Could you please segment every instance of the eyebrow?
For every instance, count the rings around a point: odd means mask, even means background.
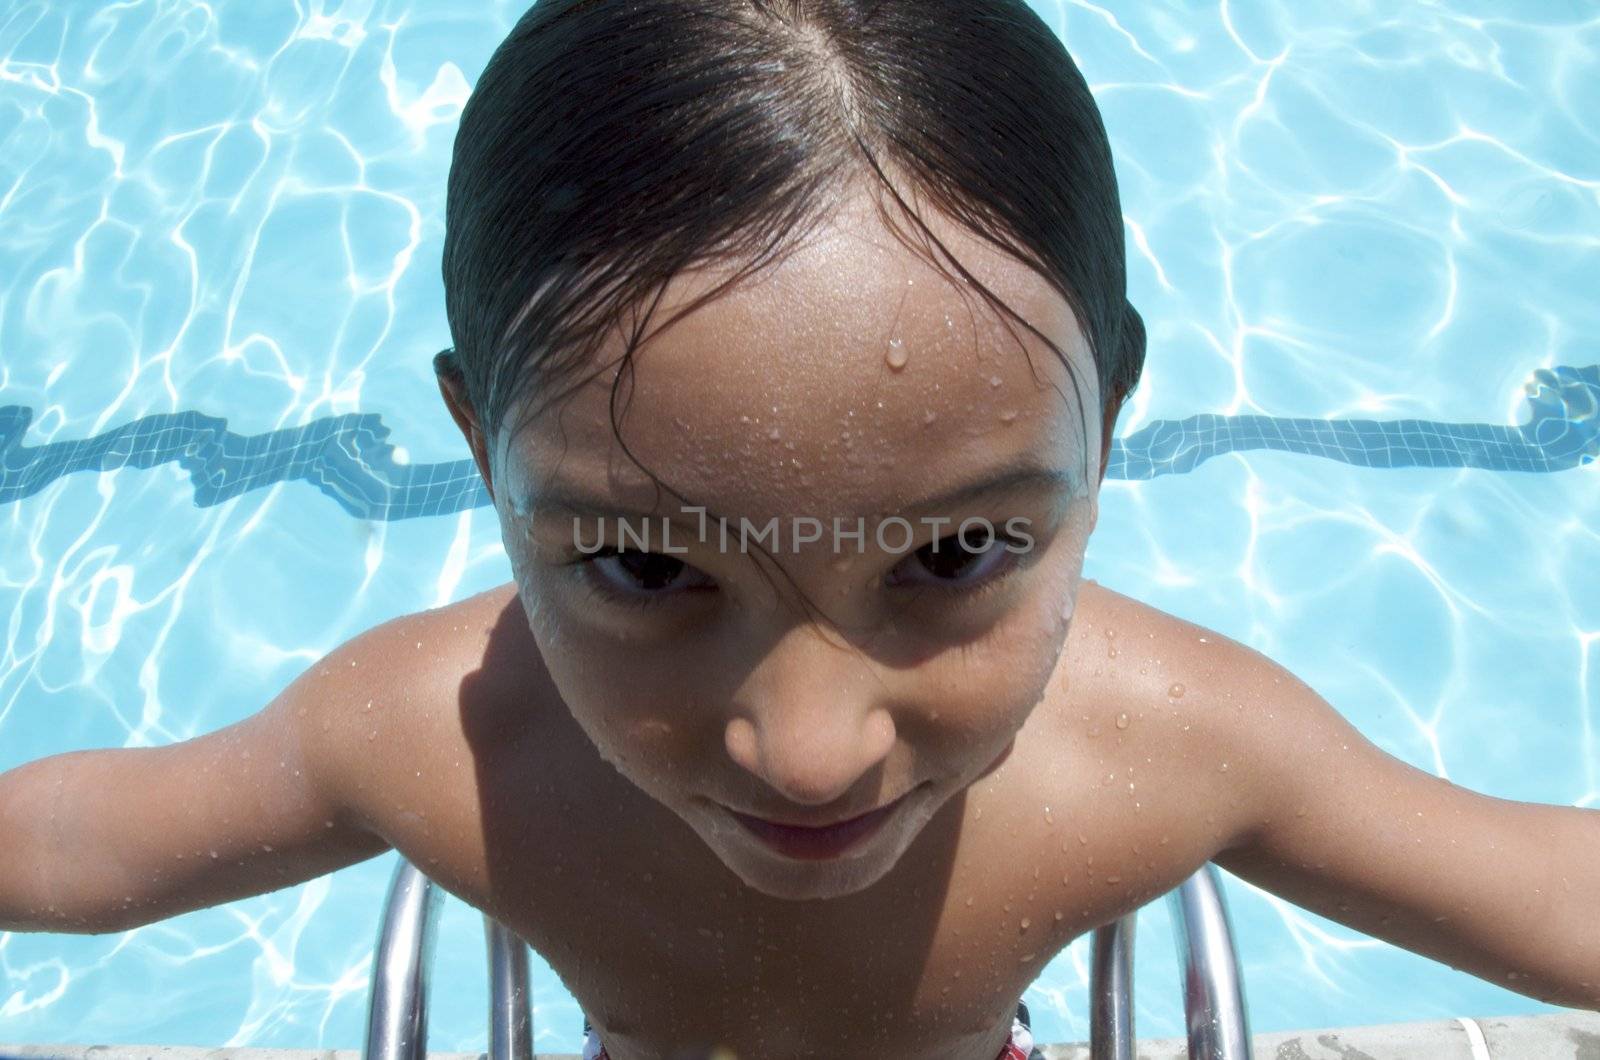
[[[998,468],[987,478],[966,483],[894,508],[896,513],[918,513],[953,508],[981,499],[1017,495],[1045,488],[1056,490],[1075,485],[1077,476],[1065,469],[1043,466],[1029,458]],[[553,517],[557,515],[659,517],[659,512],[619,506],[603,497],[589,494],[563,483],[554,483],[530,497],[523,495],[519,507],[537,517]],[[676,519],[680,517],[669,513],[666,518]]]

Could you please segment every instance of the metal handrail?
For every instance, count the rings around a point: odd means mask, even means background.
[[[1243,982],[1217,869],[1209,862],[1167,895],[1177,929],[1174,934],[1182,976],[1189,1056],[1192,1060],[1253,1060]],[[1132,960],[1136,912],[1094,930],[1091,943],[1090,1060],[1133,1060],[1135,1053],[1132,1007]]]
[[[391,880],[374,957],[363,1060],[425,1060],[429,981],[442,889],[402,856]],[[490,987],[488,1060],[533,1060],[527,945],[523,939],[487,914],[483,915],[488,953]]]
[[[1175,936],[1182,976],[1190,1060],[1253,1060],[1245,995],[1231,928],[1216,867],[1208,862],[1166,896],[1178,926]],[[391,880],[375,952],[363,1060],[425,1060],[429,979],[442,890],[406,859],[401,857]],[[1133,1060],[1132,965],[1136,912],[1093,931],[1091,945],[1091,1060]],[[484,920],[489,957],[490,1017],[488,1060],[533,1060],[527,946],[520,937],[485,913]]]

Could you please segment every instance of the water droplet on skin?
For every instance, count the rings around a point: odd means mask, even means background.
[[[768,433],[769,440],[778,440],[780,436],[780,429],[775,425]]]
[[[1054,912],[1054,919],[1059,922],[1063,919],[1064,915],[1062,911],[1058,910]]]
[[[1019,926],[1020,930],[1025,931],[1029,928],[1031,922],[1030,919],[1025,917],[1021,919]]]
[[[1169,687],[1168,694],[1169,698],[1174,699],[1181,698],[1185,693],[1185,688],[1183,684],[1179,683],[1174,683]]]
[[[1108,885],[1117,883],[1121,881],[1120,875],[1111,875],[1106,878],[1106,882]]]
[[[1016,410],[1006,410],[999,413],[998,418],[1001,423],[1011,423],[1015,421],[1018,414]]]
[[[1219,772],[1224,772],[1228,770],[1228,765],[1225,761],[1220,763],[1219,768]]]
[[[936,414],[931,410],[925,410],[922,421],[924,425],[932,424],[936,418]]]
[[[1116,727],[1119,729],[1126,729],[1129,724],[1129,719],[1127,714],[1124,712],[1118,714],[1116,720]]]
[[[1296,814],[1297,817],[1303,817],[1307,815],[1308,811],[1307,807],[1302,806],[1297,809]]]
[[[1075,600],[1070,597],[1063,602],[1060,611],[1060,617],[1063,621],[1068,620],[1073,616],[1075,609]]]
[[[1078,833],[1078,839],[1081,845],[1086,845],[1088,842],[1086,835],[1082,833]]]
[[[997,388],[1001,385],[1002,381],[1001,377],[997,375],[991,375],[989,378],[989,383],[992,388]]]
[[[908,353],[904,348],[902,339],[896,338],[890,341],[888,350],[886,354],[886,363],[893,371],[901,371],[908,362]]]

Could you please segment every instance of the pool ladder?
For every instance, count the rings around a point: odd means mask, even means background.
[[[1242,980],[1217,870],[1209,862],[1167,895],[1175,921],[1190,1060],[1253,1060]],[[402,857],[391,880],[375,952],[363,1060],[425,1060],[429,977],[442,889]],[[1091,946],[1091,1060],[1135,1060],[1135,1045],[1131,1001],[1135,911],[1093,931]],[[489,961],[490,1001],[488,1060],[533,1060],[527,945],[509,929],[485,913],[484,922]]]

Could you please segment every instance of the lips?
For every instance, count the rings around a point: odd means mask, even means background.
[[[817,830],[823,830],[844,826],[894,805],[890,803],[871,811],[850,817],[828,822],[797,821],[797,820],[782,821],[770,818],[755,817],[749,814],[750,818],[774,826],[794,829]]]
[[[816,860],[836,857],[864,840],[878,829],[894,812],[904,800],[904,795],[893,802],[862,815],[822,827],[810,827],[778,823],[729,810],[736,820],[757,838],[781,854],[802,860]]]

